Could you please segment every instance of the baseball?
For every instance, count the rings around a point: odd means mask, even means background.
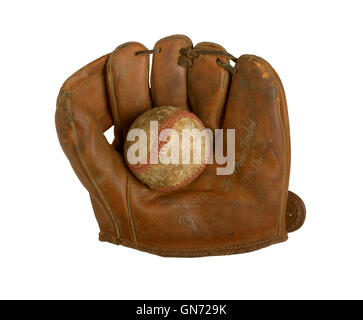
[[[178,189],[190,183],[200,175],[204,170],[209,157],[210,147],[210,140],[208,135],[208,131],[198,117],[192,113],[172,106],[164,106],[150,109],[138,117],[130,127],[127,136],[124,146],[124,157],[129,168],[139,180],[152,189],[165,192]]]

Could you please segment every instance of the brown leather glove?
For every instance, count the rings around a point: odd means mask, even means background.
[[[121,45],[110,54],[102,57],[89,64],[71,76],[62,86],[57,101],[56,124],[59,141],[75,172],[90,194],[93,207],[100,229],[99,239],[164,256],[196,256],[230,254],[252,251],[287,239],[287,232],[296,230],[304,223],[305,207],[300,198],[288,191],[290,160],[290,148],[289,127],[286,102],[282,83],[273,68],[264,59],[251,55],[243,55],[237,60],[217,44],[204,42],[193,47],[190,39],[181,35],[175,35],[159,40],[151,51],[139,43],[131,42]],[[165,193],[151,190],[134,177],[125,164],[122,154],[122,147],[128,128],[135,118],[150,108],[160,106],[175,106],[193,111],[209,128],[235,129],[236,164],[234,173],[228,176],[216,175],[216,164],[210,164],[202,174],[190,184],[174,192]],[[115,129],[115,140],[111,146],[103,133],[113,125]],[[153,62],[149,89],[149,55],[153,55]],[[235,62],[234,68],[230,64],[230,59]]]

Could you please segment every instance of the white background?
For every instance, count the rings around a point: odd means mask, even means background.
[[[74,298],[163,299],[186,298],[196,299],[309,298],[363,298],[363,238],[362,172],[363,102],[363,39],[362,1],[155,1],[64,1],[2,1],[0,5],[1,138],[0,229],[0,298]],[[64,80],[79,68],[127,41],[140,41],[150,48],[158,39],[176,33],[187,34],[194,42],[209,41],[220,43],[235,56],[250,53],[264,57],[278,72],[285,87],[289,108],[292,148],[292,162],[290,188],[303,198],[307,207],[307,220],[300,230],[292,234],[287,242],[251,253],[229,256],[187,259],[163,258],[98,241],[98,228],[87,193],[77,179],[57,140],[54,119],[56,97]]]

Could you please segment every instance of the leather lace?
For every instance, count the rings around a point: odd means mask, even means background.
[[[227,63],[218,58],[221,57],[237,62],[237,58],[227,52],[223,51],[214,50],[198,49],[188,48],[184,48],[180,50],[181,55],[178,62],[179,65],[183,65],[188,67],[188,68],[192,66],[192,61],[194,57],[198,57],[201,54],[217,56],[216,63],[222,67],[226,70],[231,73],[236,73],[237,71],[228,61]],[[135,52],[136,56],[140,55],[144,55],[157,54],[161,52],[161,48],[156,48],[151,50],[143,50]]]
[[[227,52],[215,50],[195,49],[190,48],[180,49],[180,53],[190,58],[197,57],[201,54],[205,54],[209,55],[220,56],[231,60],[235,62],[237,61],[237,58]]]
[[[136,56],[141,55],[145,55],[156,54],[160,52],[161,50],[161,48],[155,48],[157,49],[149,50],[143,50],[135,52],[135,54]]]

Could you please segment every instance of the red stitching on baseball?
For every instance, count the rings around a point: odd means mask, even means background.
[[[160,132],[167,129],[173,129],[176,123],[180,120],[184,118],[191,118],[197,122],[202,127],[202,131],[205,127],[203,123],[195,114],[184,110],[177,110],[164,120],[164,122]],[[166,143],[166,141],[159,141],[159,138],[155,145],[152,149],[155,152],[148,153],[148,158],[146,164],[130,164],[126,158],[126,163],[130,169],[139,173],[144,171],[148,169],[152,165],[150,162],[152,156],[156,156],[156,148],[159,154],[161,149]],[[166,192],[176,189],[182,185],[187,184],[194,180],[206,167],[206,158],[200,167],[193,174],[182,181],[174,185],[164,188],[160,188],[156,190]],[[209,153],[209,141],[206,141],[205,146],[207,152]],[[157,148],[155,147],[157,143]]]
[[[204,162],[191,176],[176,184],[165,188],[161,188],[157,189],[157,191],[166,192],[172,191],[179,188],[180,186],[185,184],[186,185],[193,181],[196,177],[198,177],[201,172],[203,172],[206,166],[206,162]]]
[[[161,188],[157,189],[158,191],[165,192],[171,191],[176,189],[183,185],[189,184],[191,182],[197,177],[198,177],[201,172],[205,170],[206,164],[206,159],[204,159],[204,162],[193,174],[182,181],[174,185],[165,188]],[[181,120],[179,119],[190,117],[197,121],[204,130],[206,128],[205,127],[202,121],[194,114],[184,110],[180,110],[170,116],[172,124],[171,126],[173,127],[177,121]],[[205,141],[205,147],[208,149],[206,150],[209,154],[209,141]]]
[[[189,117],[195,120],[204,128],[204,126],[200,119],[195,116],[194,114],[184,110],[175,110],[172,114],[167,117],[161,129],[162,132],[165,129],[172,129],[177,121],[178,121],[183,118]],[[148,153],[147,158],[147,163],[145,164],[130,164],[126,158],[126,160],[127,164],[130,169],[135,171],[138,172],[142,172],[149,168],[152,164],[151,165],[151,160],[152,156],[156,156],[160,151],[162,147],[166,142],[166,141],[159,142],[159,140],[157,140],[152,150],[154,150],[154,152]],[[156,148],[158,152],[156,154]]]

